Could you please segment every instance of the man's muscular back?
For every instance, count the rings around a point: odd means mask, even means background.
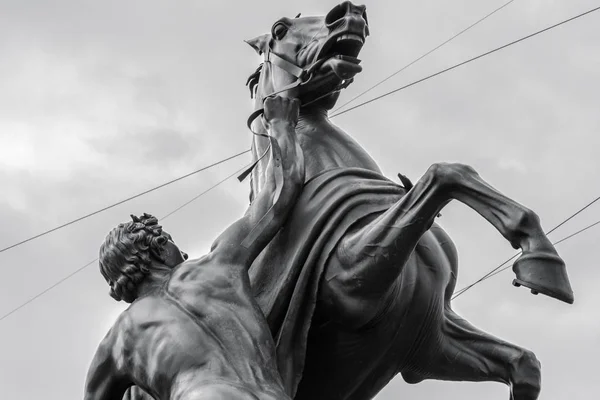
[[[269,329],[254,301],[247,285],[243,284],[245,272],[240,267],[220,265],[207,257],[199,260],[187,261],[177,267],[167,285],[159,293],[141,298],[133,304],[118,320],[108,345],[121,354],[114,354],[127,371],[146,371],[131,378],[141,387],[158,398],[177,398],[181,395],[200,390],[208,384],[222,381],[252,389],[253,393],[276,394],[283,395],[283,391],[275,360],[274,346]],[[153,393],[152,387],[170,387],[168,393]],[[164,382],[173,382],[172,387]]]

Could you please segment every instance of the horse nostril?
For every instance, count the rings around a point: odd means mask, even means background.
[[[326,15],[325,19],[325,23],[329,26],[333,24],[337,21],[341,19],[347,14],[348,8],[350,2],[346,1],[336,6]]]
[[[346,17],[358,18],[362,18],[367,26],[368,23],[366,11],[366,7],[363,5],[356,6],[350,1],[344,1],[344,2],[336,6],[326,15],[325,19],[325,23],[329,29],[334,29],[338,25],[343,22]]]

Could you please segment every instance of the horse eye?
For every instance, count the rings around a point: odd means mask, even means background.
[[[284,37],[288,30],[287,26],[281,23],[275,25],[272,30],[272,35],[275,39],[280,40]]]

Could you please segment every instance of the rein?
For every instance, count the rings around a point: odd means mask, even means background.
[[[265,62],[277,66],[296,78],[293,82],[285,86],[281,89],[273,92],[263,98],[263,102],[268,98],[293,89],[304,86],[313,81],[315,71],[331,58],[344,58],[340,55],[336,55],[318,60],[313,63],[307,68],[302,68],[286,60],[274,52],[269,48],[265,54]],[[251,126],[255,119],[264,114],[264,108],[260,108],[250,114],[247,122],[247,126],[254,135],[266,137],[271,140],[267,149],[260,157],[238,176],[238,180],[241,182],[253,171],[256,166],[268,152],[272,145],[273,138],[267,134],[258,133],[253,131]],[[301,105],[300,107],[305,107],[311,104],[346,88],[353,82],[353,78],[347,80],[343,80],[332,89],[324,94]],[[336,76],[334,72],[332,71],[319,79],[324,83]]]
[[[268,49],[265,55],[265,62],[277,66],[296,78],[296,80],[280,89],[271,93],[263,98],[263,103],[266,98],[272,97],[283,92],[291,90],[300,87],[305,86],[312,81],[316,70],[320,67],[327,61],[332,58],[344,58],[340,55],[336,55],[318,60],[308,67],[304,69],[286,60],[269,49]],[[343,80],[330,91],[306,103],[301,105],[302,108],[332,94],[340,91],[346,88],[353,82],[353,78],[348,80]],[[264,108],[260,108],[252,113],[249,117],[247,123],[248,128],[252,131],[251,125],[257,117],[264,113]],[[319,80],[326,81],[333,77],[336,74],[332,71]]]

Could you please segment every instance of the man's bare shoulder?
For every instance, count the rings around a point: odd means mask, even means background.
[[[194,260],[188,260],[181,264],[174,272],[166,288],[169,294],[189,305],[193,304],[197,306],[202,303],[211,299],[232,298],[238,291],[239,287],[243,282],[242,275],[245,273],[242,265],[227,263],[223,258],[220,251],[214,251],[200,259]]]
[[[208,254],[198,259],[187,260],[178,266],[173,273],[170,279],[167,287],[172,288],[181,284],[190,283],[203,286],[203,283],[209,283],[213,285],[222,279],[228,281],[232,271],[236,267],[223,261],[225,258],[221,249],[215,249]]]
[[[131,336],[136,336],[146,329],[164,318],[164,313],[169,313],[170,307],[166,301],[162,293],[165,289],[161,289],[159,292],[139,298],[133,303],[120,316],[120,326],[121,330]]]
[[[128,314],[129,308],[119,315],[99,345],[97,351],[97,356],[99,359],[112,360],[112,363],[116,365],[120,364],[128,350],[127,347],[130,341],[131,331],[131,321]]]
[[[146,324],[150,323],[160,311],[163,300],[160,295],[154,295],[150,296],[145,296],[138,299],[134,302],[118,316],[108,333],[105,339],[108,343],[127,343],[130,338],[135,338]]]
[[[134,349],[142,344],[147,329],[158,324],[161,315],[169,310],[164,310],[163,301],[160,296],[147,296],[137,300],[133,303],[117,317],[113,325],[100,345],[106,351],[111,353],[113,359],[118,360],[123,358],[128,359],[129,355]]]

